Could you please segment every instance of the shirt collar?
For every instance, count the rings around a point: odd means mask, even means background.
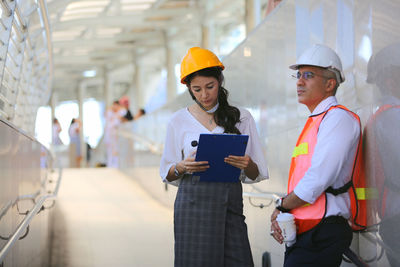
[[[313,116],[324,112],[330,108],[330,107],[338,104],[337,100],[335,96],[329,96],[329,97],[321,101],[314,110],[310,116]]]

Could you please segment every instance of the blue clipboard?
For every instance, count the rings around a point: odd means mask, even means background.
[[[197,172],[193,173],[193,176],[199,176],[201,182],[238,182],[241,171],[240,169],[224,162],[224,158],[230,155],[240,156],[244,156],[248,141],[249,135],[223,134],[200,134],[195,160],[198,161],[208,161],[210,168],[203,172]]]

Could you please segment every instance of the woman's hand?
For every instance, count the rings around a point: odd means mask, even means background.
[[[240,169],[245,170],[249,165],[252,161],[249,155],[242,156],[237,156],[229,155],[228,157],[224,158],[224,161],[229,164]]]
[[[270,234],[275,240],[281,244],[283,243],[283,239],[282,232],[276,220],[277,216],[280,212],[279,210],[275,209],[272,215],[271,216],[271,230]]]
[[[208,161],[195,161],[195,158],[193,157],[189,157],[182,161],[186,173],[202,172],[207,170],[210,166],[208,165]]]
[[[177,169],[179,173],[185,173],[202,172],[206,170],[211,166],[208,165],[208,161],[195,161],[195,156],[196,152],[193,152],[191,155],[177,164]]]
[[[257,164],[252,161],[251,157],[247,155],[243,156],[237,156],[229,155],[228,157],[224,158],[224,161],[229,164],[240,169],[245,171],[246,176],[254,180],[259,174],[259,172]]]

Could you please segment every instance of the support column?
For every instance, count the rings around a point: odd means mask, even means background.
[[[79,119],[81,123],[80,136],[80,140],[81,148],[80,146],[81,154],[82,158],[80,166],[76,167],[81,167],[86,166],[86,143],[84,139],[83,128],[84,128],[83,113],[83,107],[86,89],[86,83],[82,81],[79,85],[78,92],[79,116]]]
[[[201,47],[206,49],[213,50],[214,50],[215,41],[214,36],[215,38],[215,27],[213,18],[211,18],[207,15],[213,12],[215,4],[215,0],[210,0],[208,1],[207,1],[203,11],[203,20],[201,26]]]
[[[51,134],[51,138],[50,142],[52,150],[54,146],[53,140],[55,140],[55,138],[54,134],[55,134],[53,130],[54,124],[54,122],[53,122],[56,117],[55,114],[55,110],[58,100],[58,96],[56,92],[54,90],[51,95],[50,101],[51,115],[51,129],[52,129]]]
[[[261,19],[260,20],[261,7],[260,0],[246,0],[245,3],[245,14],[246,32],[246,36],[260,23]]]
[[[129,108],[132,113],[134,113],[135,105],[134,101],[135,101],[136,96],[135,92],[134,79],[134,72],[135,70],[133,64],[130,66],[128,74],[131,79],[129,82],[128,88],[126,94],[125,94],[129,99],[129,104],[130,102]]]
[[[109,87],[108,70],[106,66],[104,66],[103,69],[103,84],[104,100],[105,108],[109,107],[111,105],[112,101],[112,93]]]
[[[136,57],[134,64],[135,71],[134,74],[134,87],[135,97],[134,101],[136,108],[134,112],[134,113],[139,109],[144,107],[144,94],[142,91],[142,84],[141,86],[142,80],[142,68],[138,59]]]
[[[55,113],[55,109],[57,105],[58,101],[58,96],[57,92],[53,91],[52,94],[50,101],[51,112],[52,120],[55,118],[56,118]]]
[[[211,45],[210,36],[210,26],[208,25],[203,24],[201,27],[201,47],[207,49],[213,49],[209,47],[213,46]]]
[[[165,49],[166,60],[167,78],[167,102],[175,97],[176,97],[177,93],[176,86],[175,67],[174,56],[172,44],[169,40],[167,33],[168,32],[164,32],[163,35],[164,35]]]

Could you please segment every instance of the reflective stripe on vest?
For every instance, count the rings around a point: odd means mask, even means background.
[[[308,154],[308,143],[303,143],[299,144],[299,145],[295,147],[293,152],[292,157],[296,157],[300,155],[304,155]]]
[[[357,188],[355,189],[356,191],[357,199],[360,200],[374,199],[378,199],[378,195],[379,195],[377,188]]]
[[[319,126],[326,113],[335,108],[341,108],[351,113],[358,121],[360,123],[359,117],[343,106],[331,106],[327,111],[315,116],[309,117],[299,137],[292,155],[291,166],[290,166],[288,186],[288,194],[293,191],[297,184],[303,177],[311,165],[311,161],[317,141],[317,137]],[[312,205],[307,205],[291,210],[291,212],[295,217],[298,232],[296,233],[300,234],[313,228],[319,223],[326,213],[326,193],[322,193]],[[364,199],[367,195],[365,190],[359,189],[356,194],[360,194]],[[355,198],[350,196],[351,201],[354,202],[352,206],[355,204]],[[361,147],[361,133],[360,135],[359,150]]]

